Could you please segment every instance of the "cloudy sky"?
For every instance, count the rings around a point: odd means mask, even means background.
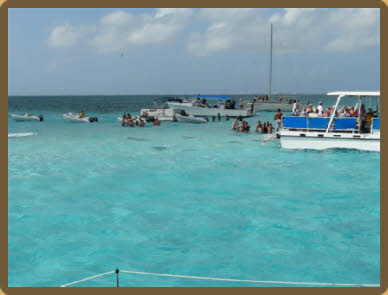
[[[163,8],[159,9],[9,9],[8,50],[8,91],[10,95],[89,94],[120,94],[249,93],[268,93],[270,40],[270,24],[274,24],[273,79],[273,92],[284,93],[320,93],[336,90],[380,90],[380,9],[183,9]]]

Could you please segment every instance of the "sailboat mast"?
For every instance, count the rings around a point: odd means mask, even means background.
[[[273,24],[271,24],[271,35],[270,52],[270,69],[269,86],[269,101],[271,101],[272,85],[272,57],[273,41]]]

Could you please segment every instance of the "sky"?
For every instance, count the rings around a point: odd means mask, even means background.
[[[270,49],[270,24],[273,24],[273,48],[272,93],[302,93],[309,94],[340,90],[380,90],[380,9],[310,9],[296,8],[292,9],[226,8],[189,9],[183,8],[109,9],[8,9],[8,95],[109,95],[154,94],[266,94],[269,89]]]

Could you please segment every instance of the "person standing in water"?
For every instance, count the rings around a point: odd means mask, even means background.
[[[219,112],[217,116],[218,116],[218,121],[221,121],[221,117]]]
[[[122,117],[122,127],[124,127],[126,123],[126,113],[124,113]]]
[[[225,120],[228,121],[229,120],[229,116],[227,115],[226,114]]]
[[[212,116],[212,122],[215,122],[215,116]]]
[[[278,110],[275,114],[274,118],[276,121],[277,126],[277,130],[278,132],[281,127],[281,120],[283,115],[282,114],[280,109],[278,109]]]
[[[233,124],[232,127],[233,130],[238,131],[240,130],[239,123],[240,122],[236,119]]]

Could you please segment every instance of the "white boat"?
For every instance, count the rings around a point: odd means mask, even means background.
[[[157,108],[149,109],[141,109],[141,114],[146,113],[151,117],[157,118],[162,121],[175,121],[175,114],[180,112],[182,110],[178,109],[172,109],[165,107],[155,107]]]
[[[283,112],[291,112],[293,109],[293,102],[289,103],[291,102],[289,100],[283,101],[285,102],[272,100],[270,101],[255,101],[254,104],[254,112],[263,111],[275,111],[275,112],[279,109]],[[243,101],[242,104],[243,105],[243,109],[251,109],[252,102],[247,101]]]
[[[227,116],[232,117],[250,117],[254,115],[249,109],[226,108],[228,100],[230,100],[230,98],[226,96],[204,95],[199,95],[195,97],[198,99],[191,102],[188,102],[179,100],[167,102],[169,108],[177,110],[184,110],[188,115],[209,117],[221,115],[219,116],[223,117]],[[210,103],[205,99],[216,99],[216,102]]]
[[[96,117],[92,117],[86,116],[81,118],[80,115],[80,114],[70,112],[70,113],[63,114],[63,118],[66,120],[73,122],[85,123],[94,122],[98,122],[98,118]]]
[[[43,121],[43,116],[41,115],[28,115],[30,114],[20,115],[12,114],[11,117],[16,121]]]
[[[176,119],[178,122],[191,123],[208,123],[208,120],[204,118],[198,118],[192,115],[187,115],[187,116],[180,114],[175,114]]]
[[[8,138],[23,137],[36,135],[36,133],[32,132],[29,132],[25,133],[12,133],[8,134]]]
[[[335,113],[338,108],[339,103],[343,97],[353,97],[359,100],[357,105],[361,106],[362,99],[371,102],[372,98],[376,98],[376,107],[378,107],[378,98],[381,92],[351,92],[343,91],[341,92],[332,92],[327,94],[338,96],[332,115],[328,118],[318,117],[310,117],[286,116],[282,118],[282,128],[279,133],[280,137],[281,147],[288,149],[308,149],[323,150],[333,148],[355,149],[367,151],[373,151],[380,152],[380,117],[374,117],[371,121],[371,125],[363,128],[362,127],[364,123],[360,117],[335,117]]]

